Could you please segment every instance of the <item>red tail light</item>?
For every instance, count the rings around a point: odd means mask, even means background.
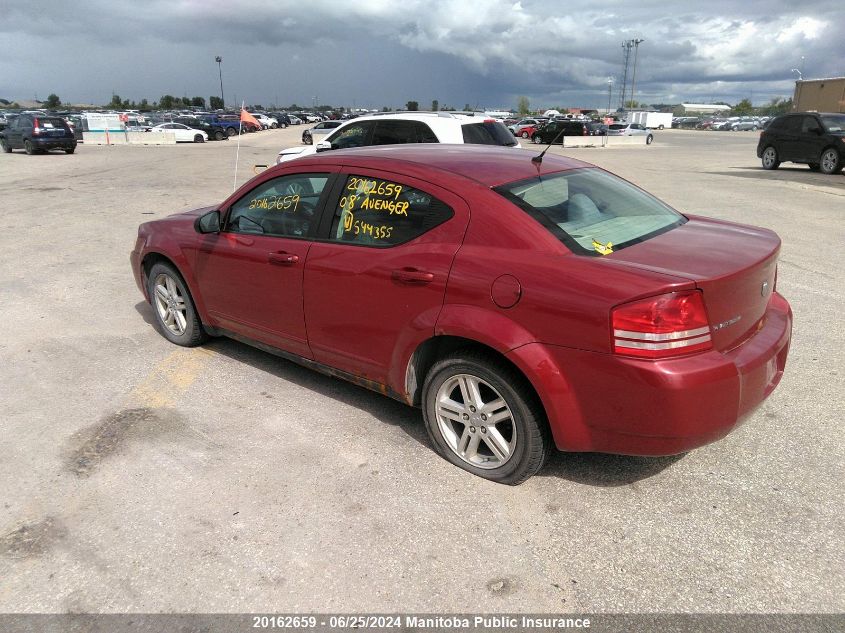
[[[613,351],[618,354],[651,359],[673,357],[711,349],[712,345],[709,323],[701,291],[687,292],[671,293],[632,302],[614,308],[611,315],[613,334]]]
[[[33,121],[33,135],[37,135],[41,133],[41,130],[39,126],[39,122],[38,118],[34,118]]]

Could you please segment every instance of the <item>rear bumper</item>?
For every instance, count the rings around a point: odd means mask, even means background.
[[[34,147],[38,149],[72,149],[77,146],[77,142],[75,138],[51,138],[47,137],[43,138],[34,137],[30,139]]]
[[[566,387],[535,383],[546,408],[556,444],[562,450],[653,456],[681,453],[724,437],[763,402],[776,387],[782,377],[791,340],[792,314],[787,301],[775,292],[757,334],[729,352],[712,351],[683,358],[660,361],[647,361],[606,354],[544,346]],[[569,405],[562,407],[555,400],[568,393]]]

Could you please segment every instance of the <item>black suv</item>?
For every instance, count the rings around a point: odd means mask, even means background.
[[[568,136],[576,136],[580,137],[585,136],[595,135],[590,121],[567,119],[561,120],[553,120],[535,131],[531,138],[532,141],[537,144],[547,144],[556,140],[560,140]]]
[[[9,153],[14,149],[24,149],[28,155],[53,149],[62,149],[68,154],[72,154],[76,150],[77,141],[72,130],[62,117],[37,114],[21,114],[12,121],[0,134],[0,147],[3,152]]]
[[[757,149],[757,155],[762,161],[763,169],[775,169],[784,161],[808,164],[811,170],[832,174],[838,172],[845,164],[845,114],[805,112],[784,115],[773,119],[761,134]]]

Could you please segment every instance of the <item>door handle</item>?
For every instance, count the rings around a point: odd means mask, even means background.
[[[421,271],[414,268],[402,268],[404,269],[394,270],[391,275],[392,279],[400,283],[411,284],[426,284],[432,282],[434,279],[434,274],[429,272]]]
[[[268,254],[268,261],[272,264],[289,266],[295,264],[299,261],[299,256],[297,255],[284,252],[273,252]]]

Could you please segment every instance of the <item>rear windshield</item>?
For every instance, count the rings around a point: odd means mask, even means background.
[[[822,115],[821,118],[826,129],[830,132],[840,132],[845,131],[845,114],[841,115]]]
[[[608,129],[616,130],[625,129],[629,126],[626,124],[611,124]]]
[[[67,127],[67,123],[64,119],[57,117],[36,117],[38,121],[40,127],[45,128],[59,128],[63,129]]]
[[[494,188],[497,192],[517,205],[536,219],[574,252],[583,255],[604,255],[643,241],[672,229],[686,222],[686,218],[652,196],[621,179],[600,169],[586,168],[525,180]]]
[[[463,125],[462,130],[464,143],[471,144],[480,144],[514,146],[517,142],[513,135],[501,122],[495,121],[485,121],[482,122]]]

